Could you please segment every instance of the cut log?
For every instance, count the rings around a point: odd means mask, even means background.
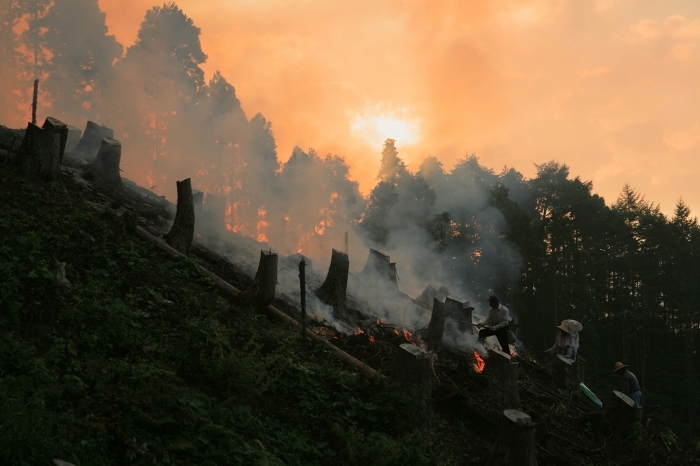
[[[581,362],[575,363],[572,359],[568,358],[561,354],[552,354],[549,366],[549,371],[553,378],[569,390],[578,390],[579,384],[584,381],[585,369],[585,363]]]
[[[346,304],[346,299],[349,268],[349,259],[347,254],[332,249],[332,257],[327,276],[320,288],[316,291],[316,295],[324,302],[332,306],[337,317],[347,320],[348,316]]]
[[[175,219],[170,230],[164,237],[167,244],[185,255],[189,255],[189,250],[191,246],[194,234],[194,225],[195,221],[193,199],[191,185],[191,181],[189,178],[182,181],[176,181],[178,195]]]
[[[81,138],[75,147],[72,152],[72,156],[77,159],[84,162],[91,162],[96,156],[100,149],[103,139],[105,138],[114,139],[114,132],[112,129],[105,126],[101,126],[92,121],[88,121]]]
[[[60,180],[60,166],[67,137],[67,128],[65,124],[49,116],[44,123],[44,129],[29,123],[22,143],[17,153],[17,159],[23,172],[47,181],[54,180]]]
[[[472,324],[472,312],[474,308],[470,306],[468,302],[464,303],[450,297],[446,297],[445,302],[445,309],[446,317],[451,319],[458,323],[459,332],[473,334],[474,332],[474,327]]]
[[[426,339],[429,351],[436,351],[440,349],[444,332],[446,319],[444,303],[440,302],[436,297],[433,300],[431,319],[429,323]]]
[[[422,349],[414,345],[406,343],[401,345],[397,355],[391,379],[404,388],[414,401],[412,418],[416,427],[420,429],[427,429],[433,421],[432,402],[432,361],[430,355]]]
[[[239,295],[239,299],[245,303],[252,305],[259,309],[267,307],[274,298],[277,281],[278,255],[271,252],[267,253],[261,250],[259,265],[254,279],[250,286]]]
[[[635,407],[635,402],[628,396],[618,391],[614,391],[607,403],[605,403],[604,416],[611,424],[614,433],[621,438],[626,439],[630,434],[634,425],[638,424],[641,429],[643,407]]]
[[[87,168],[85,177],[93,179],[108,187],[122,192],[124,189],[120,173],[121,149],[121,142],[110,138],[104,138],[95,159]]]
[[[484,374],[490,383],[494,394],[497,399],[498,405],[505,409],[520,409],[519,385],[518,383],[519,377],[519,364],[513,361],[510,355],[499,350],[491,349],[488,357],[485,362]]]
[[[520,411],[512,409],[507,409],[502,412],[504,416],[501,420],[497,438],[487,462],[487,466],[537,466],[537,462],[535,442],[535,425],[530,417],[526,414]]]

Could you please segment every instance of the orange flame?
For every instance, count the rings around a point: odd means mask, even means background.
[[[412,333],[407,330],[408,329],[403,329],[403,334],[404,338],[408,341],[412,341]]]
[[[474,370],[478,373],[482,373],[485,367],[485,362],[484,360],[476,350],[473,351],[475,361],[473,365]]]

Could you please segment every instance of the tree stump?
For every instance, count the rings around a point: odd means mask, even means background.
[[[274,298],[277,281],[278,255],[270,252],[261,251],[259,265],[254,279],[250,286],[240,293],[238,297],[245,303],[253,305],[259,309],[267,306]]]
[[[403,387],[414,400],[412,419],[418,429],[427,429],[433,421],[432,402],[432,361],[430,355],[422,349],[414,345],[406,343],[401,345],[395,361],[394,369],[392,373],[391,380]]]
[[[188,255],[193,240],[195,219],[191,183],[190,178],[177,182],[177,193],[178,193],[176,213],[173,224],[169,232],[165,236],[165,240],[169,245],[183,254]]]
[[[347,254],[332,249],[332,257],[327,276],[320,288],[316,291],[316,295],[324,302],[332,306],[337,316],[347,320],[348,318],[346,303],[346,297],[349,269],[349,259]]]
[[[446,316],[444,303],[440,302],[437,298],[433,298],[433,304],[431,318],[428,327],[427,335],[426,339],[429,351],[435,351],[440,350],[445,327]]]
[[[500,406],[506,409],[520,409],[519,385],[518,383],[519,377],[519,364],[513,361],[510,355],[499,350],[491,349],[488,357],[485,362],[484,374],[491,385],[493,392],[497,399]]]
[[[60,168],[67,137],[67,126],[56,118],[48,117],[42,128],[29,123],[23,140],[17,152],[17,159],[23,172],[47,181],[60,180],[61,172]]]
[[[474,328],[472,324],[472,312],[474,308],[469,305],[469,303],[464,303],[449,297],[446,297],[445,302],[445,309],[446,317],[451,319],[457,322],[459,331],[462,333],[474,334]]]
[[[584,381],[585,364],[581,363],[575,363],[572,359],[568,358],[561,354],[553,354],[549,366],[549,372],[556,381],[563,385],[569,390],[577,390],[580,383]]]
[[[120,191],[124,189],[120,173],[121,147],[121,143],[116,140],[108,138],[104,138],[95,159],[88,167],[86,171],[86,176],[95,180],[110,188]]]
[[[610,422],[613,428],[613,432],[621,438],[627,438],[632,431],[632,427],[637,423],[641,429],[643,407],[635,407],[635,402],[628,396],[618,391],[613,391],[613,394],[605,405],[604,415]]]
[[[512,409],[507,409],[503,411],[504,416],[501,420],[497,438],[487,462],[487,466],[537,466],[536,450],[535,443],[535,425],[530,417],[526,414],[520,411]]]
[[[201,228],[202,218],[204,192],[197,190],[192,190],[193,204],[194,208],[195,224],[195,230],[200,232]]]
[[[396,263],[390,263],[390,256],[376,250],[370,249],[367,261],[360,275],[364,277],[368,282],[374,283],[379,282],[382,287],[393,292],[398,293],[398,282],[396,268]]]
[[[82,134],[82,130],[76,127],[71,125],[67,125],[68,132],[66,145],[65,152],[73,151],[79,142],[81,138]]]
[[[92,121],[88,121],[81,138],[73,150],[72,155],[80,160],[90,162],[96,156],[100,149],[102,141],[105,138],[114,139],[114,132],[112,129],[105,126],[101,126]]]

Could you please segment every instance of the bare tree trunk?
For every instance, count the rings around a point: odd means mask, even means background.
[[[613,391],[613,394],[605,405],[604,415],[610,421],[614,433],[622,438],[627,438],[631,432],[634,424],[638,424],[641,430],[643,407],[636,407],[634,401],[628,396],[618,391]]]
[[[349,269],[349,259],[347,254],[332,249],[332,258],[327,276],[320,288],[316,291],[316,295],[324,302],[332,306],[337,316],[347,320],[348,318],[346,303],[346,297]]]
[[[261,251],[259,265],[254,279],[250,286],[238,296],[244,302],[255,306],[258,308],[265,308],[274,298],[277,281],[278,255]]]
[[[560,354],[553,354],[551,360],[549,367],[549,372],[556,381],[563,385],[569,390],[577,390],[580,383],[584,381],[585,364],[581,363],[576,363],[572,360]]]
[[[440,349],[445,326],[446,315],[445,314],[445,305],[435,297],[433,300],[433,307],[431,317],[428,328],[427,337],[428,350],[436,351]]]
[[[177,181],[177,192],[178,194],[176,215],[172,226],[170,230],[165,236],[166,242],[172,247],[187,256],[193,240],[195,219],[191,185],[191,181],[189,178],[182,181]]]
[[[124,189],[120,173],[121,147],[121,143],[114,139],[108,138],[104,138],[101,143],[99,150],[95,159],[88,167],[86,175],[95,179],[110,188],[120,191]]]
[[[501,419],[498,436],[487,462],[487,466],[537,466],[535,439],[535,425],[530,417],[526,414],[520,411],[512,409],[503,410],[504,418]]]
[[[513,361],[510,355],[499,350],[491,349],[488,357],[485,362],[484,374],[490,382],[494,393],[498,400],[499,405],[505,409],[520,409],[519,384],[518,386],[519,372],[519,364]]]
[[[432,363],[430,355],[422,349],[414,345],[406,343],[401,345],[395,361],[395,364],[391,379],[405,389],[414,400],[413,411],[413,420],[416,427],[423,430],[427,429],[433,421],[432,402]]]
[[[19,149],[17,158],[23,172],[48,181],[53,180],[60,180],[61,173],[60,168],[67,135],[67,126],[59,120],[49,117],[45,122],[42,129],[29,122],[25,136]]]

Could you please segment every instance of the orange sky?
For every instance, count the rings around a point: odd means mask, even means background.
[[[411,0],[181,0],[177,3],[201,30],[208,77],[218,68],[235,87],[248,117],[260,111],[272,122],[281,160],[286,160],[294,145],[345,156],[364,193],[375,184],[383,138],[394,137],[401,155],[414,170],[426,154],[436,155],[448,169],[467,152],[475,152],[483,164],[499,171],[504,164],[532,177],[535,164],[553,160],[569,165],[572,175],[594,182],[594,191],[612,203],[626,182],[670,214],[681,196],[697,216],[700,211],[700,72],[700,2],[685,0],[552,0],[509,1]],[[110,30],[125,47],[132,43],[146,10],[158,3],[138,0],[100,0]]]

